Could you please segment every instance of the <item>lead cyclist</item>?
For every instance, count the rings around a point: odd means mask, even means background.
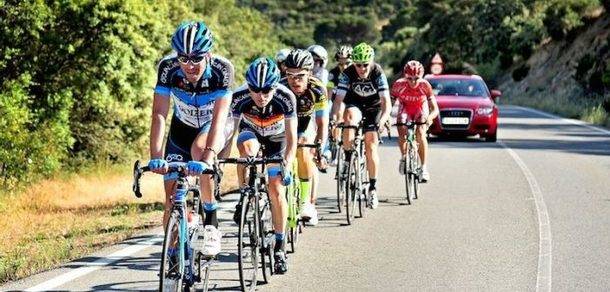
[[[191,21],[180,24],[170,40],[174,52],[161,61],[158,68],[158,78],[154,93],[150,138],[150,159],[148,166],[155,173],[164,174],[165,204],[163,226],[166,226],[172,204],[171,198],[177,179],[176,175],[168,174],[168,162],[187,162],[188,175],[200,175],[200,185],[204,206],[205,217],[203,234],[204,238],[202,253],[207,256],[214,256],[220,252],[221,233],[218,229],[217,210],[218,206],[213,195],[211,175],[201,175],[204,170],[211,168],[215,154],[220,152],[225,144],[224,132],[232,95],[230,88],[233,82],[234,74],[233,65],[225,58],[211,54],[213,40],[211,32],[204,22]],[[167,141],[163,149],[165,125],[171,102],[175,105]]]

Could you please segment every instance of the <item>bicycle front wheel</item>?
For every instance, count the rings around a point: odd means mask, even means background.
[[[351,225],[354,219],[355,215],[355,202],[356,196],[358,192],[357,187],[358,171],[358,167],[357,152],[352,152],[351,156],[346,170],[347,176],[345,180],[346,206],[346,214],[347,224]]]
[[[343,153],[342,149],[338,149],[337,151],[337,155],[336,176],[337,198],[337,203],[338,213],[342,213],[342,198],[345,197],[344,194],[344,181],[343,183],[344,176]]]
[[[410,163],[410,159],[409,155],[403,155],[403,159],[405,160],[404,166],[402,170],[404,174],[405,185],[406,199],[406,204],[409,205],[411,204],[411,192],[412,194],[411,187],[411,182]]]
[[[259,259],[259,243],[260,241],[258,227],[258,215],[250,198],[247,194],[242,194],[241,201],[242,206],[240,219],[240,223],[238,231],[238,263],[240,284],[243,291],[253,291],[256,289],[257,281],[257,275]]]
[[[363,218],[368,204],[367,188],[369,181],[367,166],[366,158],[363,157],[363,161],[360,165],[360,172],[358,180],[359,181],[358,185],[357,196],[359,211],[359,218]]]
[[[180,212],[174,209],[170,215],[167,225],[163,245],[159,277],[160,275],[159,291],[180,291],[184,288],[182,287],[184,271],[184,264],[180,264],[180,254],[185,252],[179,248],[180,237],[179,239],[180,221]]]

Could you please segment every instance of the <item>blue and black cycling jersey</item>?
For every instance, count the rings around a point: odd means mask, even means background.
[[[267,157],[282,156],[285,150],[285,119],[293,119],[297,118],[296,100],[294,95],[288,88],[279,83],[271,100],[266,106],[261,108],[257,106],[251,96],[246,84],[237,89],[233,95],[232,108],[232,114],[234,119],[240,119],[239,127],[238,144],[250,139],[256,139],[263,147],[263,154]]]
[[[214,104],[215,100],[222,98],[230,98],[232,93],[230,87],[233,82],[234,71],[233,66],[228,60],[219,56],[212,56],[200,80],[195,84],[191,84],[186,78],[175,55],[170,55],[162,60],[159,65],[158,72],[158,80],[155,89],[155,93],[164,96],[171,97],[174,102],[174,115],[179,121],[192,128],[200,129],[207,126],[211,122]]]
[[[154,93],[172,99],[174,103],[174,111],[165,148],[165,159],[171,162],[178,161],[185,162],[192,159],[190,150],[193,142],[200,133],[206,133],[210,130],[215,100],[230,98],[232,93],[231,88],[234,76],[233,65],[227,60],[219,56],[212,56],[200,80],[195,84],[191,84],[186,78],[180,66],[175,54],[165,57],[160,63],[158,69],[158,78]]]
[[[381,104],[380,93],[389,90],[388,82],[385,74],[380,64],[374,63],[367,78],[360,78],[353,63],[339,75],[339,82],[337,86],[337,93],[342,91],[345,92],[345,97],[343,101],[347,106],[351,105],[356,106],[362,110],[374,108],[379,109]]]

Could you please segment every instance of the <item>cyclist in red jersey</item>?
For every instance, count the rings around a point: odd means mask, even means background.
[[[391,90],[391,96],[395,98],[399,103],[399,112],[397,116],[397,123],[403,123],[410,121],[427,124],[421,125],[417,125],[416,132],[416,139],[419,146],[419,154],[422,165],[422,182],[427,182],[430,178],[426,163],[428,148],[426,134],[428,127],[439,114],[438,106],[431,85],[427,80],[423,79],[424,71],[423,65],[419,62],[413,60],[406,63],[403,69],[404,77],[399,79],[393,83]],[[398,128],[399,136],[399,147],[403,156],[407,150],[407,144],[405,139],[407,128],[403,126]],[[399,168],[399,172],[403,170],[405,161],[401,160]]]

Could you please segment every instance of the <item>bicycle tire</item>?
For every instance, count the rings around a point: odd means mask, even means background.
[[[406,153],[403,157],[404,161],[405,161],[403,169],[405,184],[406,199],[406,203],[407,205],[411,205],[411,193],[410,183],[411,175],[409,169],[410,163],[410,159],[408,153]]]
[[[356,190],[356,171],[358,171],[357,158],[357,152],[352,152],[349,162],[347,166],[347,176],[345,180],[346,200],[346,214],[347,224],[351,225],[354,219],[355,215],[355,199],[357,191]]]
[[[241,199],[242,206],[238,231],[238,264],[240,284],[243,291],[252,291],[256,290],[259,258],[259,250],[258,215],[250,199],[249,195],[243,193]],[[248,268],[248,263],[247,260],[251,260]]]
[[[364,161],[360,164],[360,168],[359,183],[358,192],[357,197],[358,195],[359,218],[364,218],[366,208],[368,208],[368,202],[367,189],[364,182],[369,182],[366,159],[367,158],[363,157]]]
[[[337,198],[337,203],[338,213],[342,213],[342,206],[343,189],[344,186],[343,181],[344,177],[343,176],[344,171],[343,166],[343,151],[339,150],[337,155],[336,176]]]
[[[183,290],[182,283],[183,285],[184,266],[179,263],[170,263],[169,248],[172,242],[179,242],[180,214],[178,210],[173,210],[170,214],[170,216],[166,226],[166,232],[164,237],[161,261],[159,275],[160,279],[159,286],[159,291],[176,291]],[[179,248],[178,248],[179,253],[185,252]]]
[[[262,207],[260,204],[261,200],[257,200],[255,203],[255,208],[258,212],[259,226],[260,249],[261,257],[260,255],[261,263],[261,270],[263,277],[263,282],[268,283],[271,275],[273,275],[273,261],[271,241],[267,237],[274,234],[271,214],[270,205],[268,200],[262,200],[266,203]],[[259,193],[260,196],[266,196],[266,193]],[[266,220],[262,219],[264,218],[269,218]]]
[[[418,199],[419,195],[419,187],[421,171],[419,165],[418,161],[419,161],[417,157],[414,164],[415,173],[414,171],[413,178],[413,200]]]

